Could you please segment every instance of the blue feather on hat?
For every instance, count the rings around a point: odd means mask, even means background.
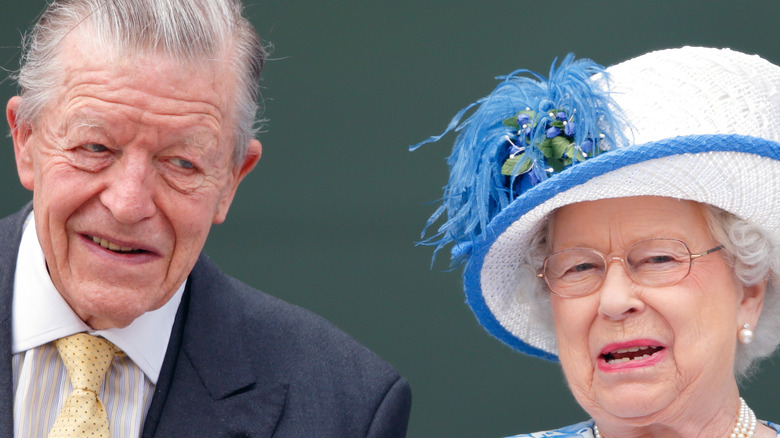
[[[467,260],[473,243],[485,229],[490,220],[514,200],[537,184],[579,162],[608,150],[611,144],[624,144],[623,120],[609,94],[606,82],[608,78],[603,67],[588,59],[576,59],[569,53],[558,66],[553,61],[548,78],[524,69],[497,78],[501,81],[491,94],[471,104],[457,113],[443,133],[410,147],[412,151],[424,144],[436,142],[452,131],[459,132],[448,160],[450,175],[441,204],[428,220],[422,234],[422,244],[435,246],[434,259],[440,250],[453,243],[451,263],[455,267]],[[427,231],[446,213],[446,220],[434,235],[426,238]],[[474,113],[464,120],[466,113],[475,108]]]

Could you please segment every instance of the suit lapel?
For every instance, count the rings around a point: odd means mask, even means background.
[[[229,305],[230,287],[225,277],[205,256],[201,256],[191,275],[177,315],[160,377],[146,421],[143,437],[224,434],[270,438],[281,414],[286,396],[286,386],[276,382],[264,382],[261,376],[257,376],[252,363],[258,358],[247,357],[242,348],[242,339],[247,336],[246,330],[237,319],[230,316],[237,310]]]
[[[31,210],[31,203],[14,215],[0,221],[0,350],[4,356],[0,363],[0,436],[7,437],[13,437],[13,408],[14,402],[12,364],[12,305],[13,289],[17,256],[25,219]]]
[[[146,416],[142,433],[142,438],[149,438],[154,437],[166,402],[171,383],[178,360],[182,341],[182,336],[188,311],[188,305],[190,294],[189,284],[182,297],[172,328],[166,353],[157,382],[151,404]]]

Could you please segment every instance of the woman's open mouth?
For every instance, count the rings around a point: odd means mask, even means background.
[[[629,341],[614,343],[604,346],[597,358],[597,365],[600,370],[604,372],[619,372],[628,371],[632,369],[651,367],[660,362],[667,356],[667,348],[660,342],[650,339],[637,339]]]
[[[641,360],[650,358],[654,354],[663,349],[663,347],[657,346],[634,346],[636,347],[621,348],[601,355],[605,362],[610,365],[620,364],[625,362]]]

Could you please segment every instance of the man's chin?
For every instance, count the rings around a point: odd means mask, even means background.
[[[124,328],[131,324],[136,318],[129,319],[125,319],[117,320],[118,319],[110,320],[105,318],[94,316],[96,317],[88,317],[87,320],[81,320],[86,324],[93,330],[105,330],[115,328]]]
[[[79,318],[93,329],[97,330],[113,328],[122,328],[128,326],[136,319],[145,313],[157,309],[171,297],[169,296],[154,300],[149,296],[133,290],[123,290],[111,289],[107,288],[94,293],[86,293],[82,290],[77,296],[68,296],[62,294],[66,301]]]

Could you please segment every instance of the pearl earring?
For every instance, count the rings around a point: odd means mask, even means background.
[[[738,337],[739,341],[743,344],[750,344],[753,340],[754,332],[749,328],[749,324],[746,323],[740,331],[739,330]]]

